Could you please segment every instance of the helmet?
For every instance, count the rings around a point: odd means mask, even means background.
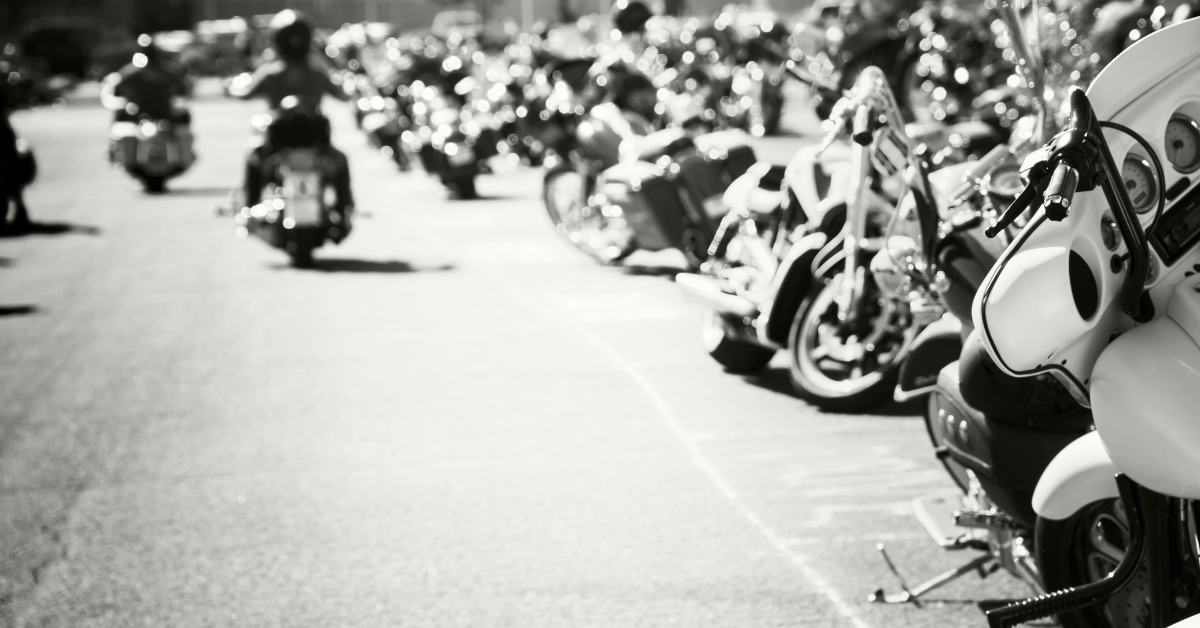
[[[284,60],[291,62],[303,61],[309,53],[313,38],[313,26],[307,16],[298,11],[287,9],[275,15],[268,26],[272,32],[272,42],[277,54]]]
[[[629,34],[642,31],[647,23],[654,15],[653,11],[641,0],[619,0],[613,15],[613,22],[616,28],[623,34]]]
[[[133,56],[132,63],[138,68],[159,64],[163,59],[163,51],[154,44],[153,39],[149,34],[142,34],[138,37],[136,51]]]

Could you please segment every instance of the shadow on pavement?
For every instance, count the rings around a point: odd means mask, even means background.
[[[429,272],[441,272],[453,270],[455,266],[448,264],[425,266],[416,266],[408,262],[395,260],[386,261],[330,258],[318,258],[313,261],[312,266],[301,270],[332,273],[362,273],[395,274]],[[276,265],[277,269],[293,269],[287,265]]]
[[[21,237],[33,235],[61,235],[68,234],[99,235],[102,231],[97,227],[86,225],[78,225],[67,223],[46,223],[33,222],[23,225],[12,224],[0,230],[0,238],[6,238]]]
[[[185,188],[170,188],[164,193],[168,196],[193,197],[227,197],[233,188],[226,186],[224,187],[207,187]]]
[[[776,393],[793,397],[800,397],[795,392],[787,368],[768,368],[756,375],[742,377],[747,383]],[[923,410],[923,399],[915,399],[901,404],[891,401],[865,412],[857,413],[842,413],[821,409],[822,414],[856,415],[908,417],[921,415]]]
[[[39,307],[32,305],[17,305],[13,306],[0,306],[0,317],[17,316],[33,314],[39,312]]]
[[[627,266],[618,266],[619,270],[625,275],[636,276],[664,277],[673,282],[679,273],[687,272],[685,269],[673,266],[650,266],[631,265]]]

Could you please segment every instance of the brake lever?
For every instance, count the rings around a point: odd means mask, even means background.
[[[1042,176],[1036,179],[1036,183],[1031,182],[1010,205],[994,225],[985,230],[985,235],[989,238],[993,238],[1008,227],[1023,213],[1031,206],[1034,200],[1041,197],[1050,181],[1050,177]]]

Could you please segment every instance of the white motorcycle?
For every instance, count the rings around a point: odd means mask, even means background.
[[[999,222],[1010,221],[1026,208],[1042,205],[988,275],[974,302],[973,317],[989,356],[1007,373],[1020,377],[1048,374],[1060,381],[1081,404],[1092,408],[1096,429],[1070,444],[1054,458],[1038,481],[1032,500],[1037,519],[1035,550],[1045,595],[988,612],[989,625],[998,628],[1057,614],[1063,626],[1168,626],[1200,611],[1200,421],[1200,217],[1200,21],[1186,21],[1140,39],[1099,74],[1087,92],[1073,91],[1069,127],[1024,162],[1029,184]]]

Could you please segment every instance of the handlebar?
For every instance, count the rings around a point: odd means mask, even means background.
[[[997,223],[987,230],[988,237],[993,237],[1010,224],[1044,191],[1045,216],[1048,220],[1061,221],[1068,216],[1075,193],[1101,187],[1128,250],[1128,273],[1120,289],[1121,310],[1140,322],[1153,315],[1140,306],[1150,261],[1148,241],[1121,177],[1121,170],[1116,164],[1088,98],[1082,90],[1076,89],[1070,96],[1071,117],[1068,128],[1053,139],[1040,151],[1030,157],[1037,157],[1027,169],[1030,182]]]
[[[1049,183],[1044,193],[1045,211],[1050,220],[1060,221],[1066,218],[1080,179],[1079,170],[1063,161],[1056,166]]]
[[[871,144],[872,140],[871,107],[865,104],[860,104],[854,112],[854,120],[852,130],[852,140],[857,144],[861,146],[867,146]]]

